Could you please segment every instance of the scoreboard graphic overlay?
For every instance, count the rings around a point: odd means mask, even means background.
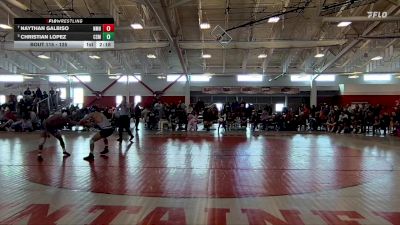
[[[14,18],[14,49],[69,49],[96,48],[94,49],[114,48],[114,18]]]

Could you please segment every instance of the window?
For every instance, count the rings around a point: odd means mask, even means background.
[[[23,76],[21,75],[1,75],[0,78],[0,82],[23,82],[24,80]]]
[[[133,76],[129,76],[128,75],[129,83],[136,82],[134,83],[140,82],[138,81],[142,79],[140,75],[136,75],[135,77]],[[127,82],[127,76],[125,75],[126,76],[122,76],[118,81],[118,82],[125,83]],[[118,77],[117,75],[116,80]]]
[[[140,102],[142,102],[142,97],[137,95],[135,96],[134,97],[134,103],[135,105]]]
[[[65,100],[67,97],[66,88],[57,88],[56,91],[58,91],[60,94],[60,99]]]
[[[301,74],[297,74],[299,75],[291,75],[290,78],[292,82],[303,82],[310,81],[311,79],[311,75]]]
[[[121,101],[122,103],[123,96],[121,95],[117,95],[116,98],[116,103],[115,101],[116,105],[116,106],[120,105]]]
[[[6,96],[4,95],[0,95],[0,103],[1,105],[6,103]]]
[[[23,96],[22,95],[18,95],[17,98],[18,103],[21,99],[23,99]]]
[[[167,80],[168,82],[172,82],[179,78],[180,76],[182,75],[167,75]],[[184,75],[180,78],[179,79],[178,82],[186,82],[186,76]]]
[[[190,81],[193,82],[209,82],[210,78],[209,76],[205,75],[191,75],[190,77]]]
[[[284,104],[282,103],[276,103],[275,106],[275,112],[282,112],[284,107]]]
[[[73,103],[75,106],[77,103],[80,108],[83,106],[84,100],[84,92],[83,88],[74,88],[73,91]]]
[[[392,76],[390,75],[392,74],[366,74],[362,77],[364,77],[364,81],[390,81]]]
[[[323,75],[321,75],[316,78],[316,81],[325,82],[325,81],[328,82],[330,81],[331,82],[335,81],[335,75],[327,74]]]
[[[262,82],[263,80],[263,75],[255,74],[248,74],[244,75],[237,75],[237,81],[240,82]]]

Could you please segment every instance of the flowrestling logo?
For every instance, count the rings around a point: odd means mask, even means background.
[[[388,14],[387,12],[373,11],[368,11],[367,14],[368,14],[368,18],[387,18]]]

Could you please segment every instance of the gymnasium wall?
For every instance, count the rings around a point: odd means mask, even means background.
[[[360,79],[350,79],[340,77],[334,82],[318,82],[318,102],[326,102],[330,103],[346,104],[354,102],[367,102],[373,104],[381,104],[390,106],[394,104],[394,101],[400,98],[400,79],[393,78],[392,81],[368,83]],[[186,82],[178,82],[169,88],[164,94],[163,99],[168,102],[176,102],[185,100],[185,96],[189,96],[189,92],[201,92],[202,88],[208,86],[287,86],[300,88],[300,91],[309,93],[310,89],[310,85],[306,82],[290,82],[287,77],[271,82],[259,82],[255,83],[247,82],[237,82],[235,76],[214,77],[208,82],[192,82],[189,87]],[[150,104],[153,98],[152,93],[139,83],[130,83],[127,87],[126,82],[118,82],[112,86],[96,104],[108,106],[115,106],[115,96],[119,95],[142,96],[142,101],[146,104]],[[50,87],[67,87],[67,84],[59,83],[51,83],[42,79],[37,79],[33,80],[28,80],[23,83],[0,83],[0,94],[5,95],[13,94],[16,95],[21,94],[29,85],[33,90],[40,86],[42,90],[49,90]],[[171,83],[165,80],[161,80],[154,76],[146,76],[141,80],[146,84],[154,91],[161,91]],[[92,76],[92,81],[86,84],[96,91],[101,91],[114,81],[105,76]],[[96,95],[79,83],[72,83],[72,88],[79,87],[84,88],[85,104],[90,103],[96,99]],[[340,97],[330,96],[320,96],[320,92],[327,91],[337,91],[340,90]],[[301,96],[296,97],[302,97],[301,101],[307,101]]]
[[[400,100],[400,85],[396,84],[344,84],[340,86],[340,104],[349,104],[357,102],[364,102],[375,105],[380,104],[388,107],[392,107],[395,103],[396,100]]]

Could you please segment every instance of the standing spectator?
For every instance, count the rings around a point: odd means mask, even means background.
[[[11,94],[8,97],[8,103],[7,103],[10,110],[10,111],[15,112],[17,108],[17,99],[15,95]]]
[[[43,95],[41,89],[38,87],[35,94],[36,94],[36,98],[41,99],[43,99]]]
[[[139,129],[138,127],[141,116],[142,111],[141,107],[141,103],[139,103],[141,102],[137,103],[134,109],[135,125],[136,131],[140,130]]]
[[[30,96],[32,93],[30,89],[29,90],[29,86],[24,92],[25,97],[26,96]]]
[[[49,96],[45,90],[43,93],[43,99],[45,99],[49,97]]]
[[[380,124],[381,128],[379,129],[382,129],[384,131],[384,135],[386,135],[386,133],[390,125],[390,117],[388,113],[386,112],[382,115],[380,115]]]
[[[203,101],[202,100],[198,100],[196,104],[195,103],[194,111],[196,111],[198,113],[202,111],[205,107],[205,105]]]
[[[122,102],[120,104],[117,108],[119,115],[118,121],[119,127],[119,137],[118,141],[121,142],[122,140],[122,133],[124,129],[125,129],[130,136],[130,141],[132,141],[134,137],[131,131],[130,130],[130,124],[129,109],[128,104],[126,98],[126,96],[123,96]]]
[[[53,108],[57,108],[56,99],[56,98],[55,92],[52,86],[51,89],[49,91],[50,99],[50,103]]]
[[[61,102],[61,91],[60,90],[56,91],[56,95],[55,93],[56,97],[55,96],[56,100],[56,101],[59,105]]]
[[[189,104],[189,105],[186,111],[187,111],[187,114],[191,114],[192,113],[194,109],[193,108],[193,104]]]
[[[25,117],[26,114],[27,116],[27,109],[24,99],[20,99],[20,100],[17,107],[18,108],[17,112],[18,112],[19,117]]]

